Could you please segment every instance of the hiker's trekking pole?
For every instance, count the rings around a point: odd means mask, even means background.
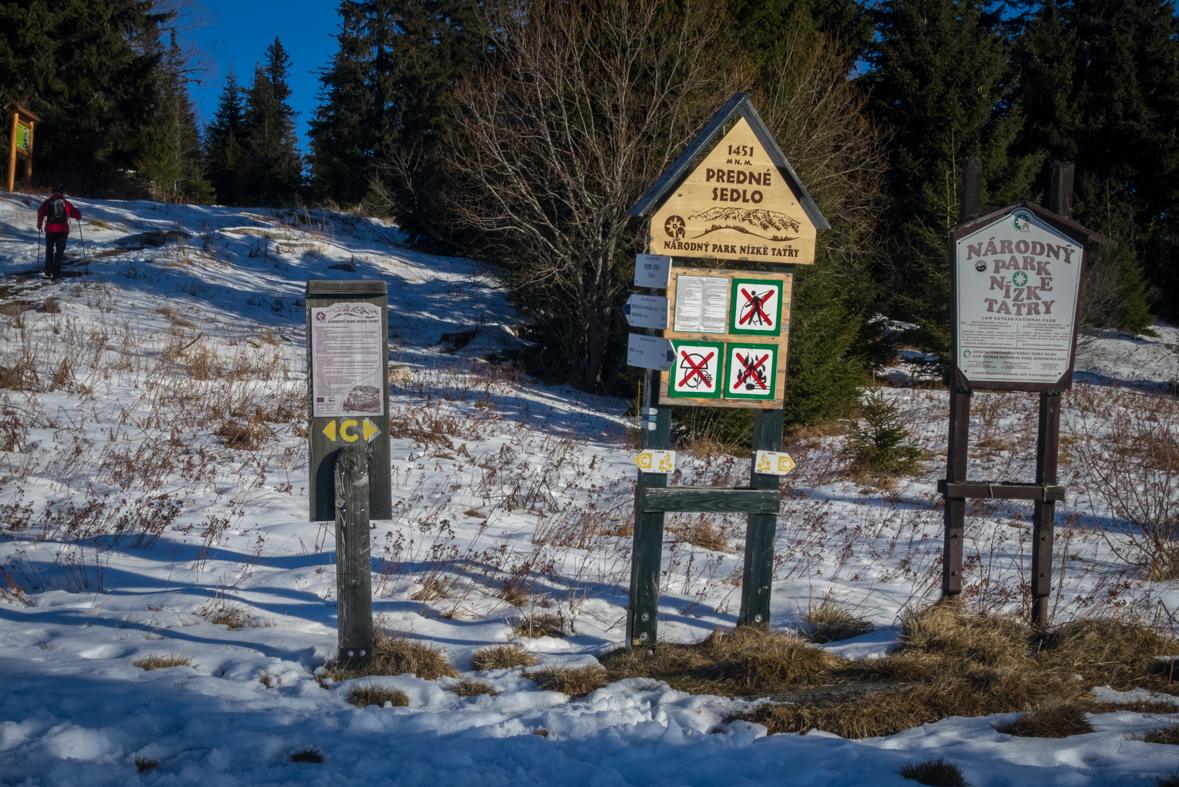
[[[83,253],[84,264],[86,268],[87,273],[89,273],[89,267],[88,259],[85,248],[83,227],[81,219],[77,219],[81,244]]]

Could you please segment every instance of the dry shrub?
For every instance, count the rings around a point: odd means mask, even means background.
[[[215,432],[217,436],[221,437],[228,448],[235,450],[255,451],[264,446],[271,431],[260,420],[254,419],[245,423],[232,419],[228,419],[222,423]]]
[[[11,366],[0,366],[0,389],[28,392],[36,392],[41,390],[41,383],[32,358],[26,352]]]
[[[874,625],[862,618],[855,615],[847,605],[836,601],[829,596],[825,596],[817,603],[812,603],[802,618],[806,638],[811,642],[819,644],[847,639],[865,634],[874,630]]]
[[[298,750],[291,754],[289,758],[291,762],[298,763],[303,763],[322,764],[325,760],[324,753],[317,747],[311,746]]]
[[[513,633],[517,636],[532,638],[548,637],[561,638],[567,636],[564,619],[559,614],[545,613],[532,613],[520,619],[513,624]]]
[[[601,667],[594,664],[575,668],[563,667],[548,667],[529,673],[525,673],[524,677],[534,681],[541,690],[556,691],[572,697],[582,697],[608,684],[607,672]]]
[[[667,528],[669,534],[674,535],[676,541],[689,544],[710,551],[729,553],[733,551],[728,539],[727,528],[723,525],[718,527],[709,519],[701,519]]]
[[[521,607],[528,603],[529,599],[528,594],[519,587],[517,582],[510,579],[504,581],[500,589],[496,594],[499,598],[516,607]]]
[[[347,701],[351,704],[359,708],[371,706],[384,707],[387,703],[394,707],[407,707],[409,703],[409,698],[404,692],[394,689],[379,688],[370,684],[364,687],[354,686]]]
[[[498,694],[497,690],[492,687],[488,682],[468,679],[464,679],[450,688],[453,693],[461,697],[469,697],[485,695],[494,696]]]
[[[230,630],[240,630],[248,626],[255,627],[249,611],[233,605],[227,601],[225,597],[218,594],[215,598],[205,603],[196,611],[197,615],[203,617],[209,622],[216,625],[224,625]]]
[[[1155,783],[1157,787],[1179,787],[1179,770],[1174,773],[1158,777]]]
[[[472,665],[476,671],[486,671],[496,669],[509,669],[517,667],[531,667],[537,663],[536,657],[517,644],[508,644],[488,647],[476,651],[472,659]]]
[[[355,668],[347,668],[337,665],[328,668],[327,673],[335,682],[373,675],[394,675],[410,673],[425,680],[436,680],[441,677],[459,677],[459,673],[449,664],[444,651],[433,645],[421,641],[411,640],[404,636],[393,636],[386,634],[379,624],[374,621],[374,640],[373,657],[368,663]]]
[[[920,784],[930,787],[970,787],[958,765],[945,762],[944,757],[915,764],[909,762],[897,771],[902,778],[915,781]]]
[[[1026,713],[1011,722],[996,725],[996,731],[1018,737],[1061,738],[1093,732],[1094,730],[1086,715],[1086,709],[1076,702],[1060,701],[1049,703],[1037,710]]]
[[[135,755],[134,762],[138,772],[142,773],[152,769],[159,765],[159,761],[142,755]]]
[[[56,314],[60,313],[60,301],[55,297],[50,297],[46,298],[41,307],[37,309],[39,313]]]
[[[825,684],[845,661],[794,636],[769,632],[759,628],[742,626],[728,633],[717,630],[700,642],[688,645],[660,643],[652,656],[636,650],[628,652],[619,650],[604,655],[602,660],[613,680],[631,677],[647,677],[665,681],[675,689],[695,693],[707,693],[728,696],[748,696]]]
[[[151,654],[135,659],[132,663],[132,665],[146,671],[182,666],[186,666],[196,669],[197,665],[192,662],[191,658],[174,654],[163,655],[155,654]]]

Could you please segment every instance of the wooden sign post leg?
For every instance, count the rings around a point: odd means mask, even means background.
[[[338,662],[351,667],[371,661],[373,644],[371,581],[369,480],[372,451],[371,443],[364,443],[360,446],[349,445],[340,450],[334,467],[337,562]]]
[[[1032,625],[1042,629],[1048,627],[1048,598],[1051,590],[1055,505],[1045,494],[1043,499],[1034,502],[1031,588],[1032,594]],[[1057,390],[1040,393],[1037,451],[1036,483],[1044,486],[1057,484],[1057,473],[1061,396]]]
[[[7,191],[12,192],[14,188],[15,176],[17,160],[17,137],[19,129],[19,114],[15,112],[13,114],[10,141],[11,139],[9,163],[7,175]]]
[[[650,473],[639,470],[637,483],[631,572],[627,618],[626,648],[653,648],[656,642],[657,628],[659,580],[661,569],[664,512],[646,512],[646,489],[667,487],[667,473]],[[670,407],[658,407],[654,430],[648,430],[646,426],[649,409],[659,400],[656,393],[660,385],[660,372],[648,370],[645,377],[641,419],[641,449],[670,450]]]
[[[738,617],[738,625],[752,625],[765,627],[769,625],[777,514],[752,514],[747,514],[747,531],[744,558],[741,605]],[[754,457],[759,450],[781,451],[784,414],[782,409],[756,410],[753,434]],[[761,490],[779,490],[780,476],[755,472],[756,458],[751,464],[751,488]]]
[[[945,598],[956,598],[962,591],[963,539],[966,498],[952,497],[947,494],[944,501],[944,535],[942,591]],[[947,482],[966,482],[967,470],[971,390],[967,388],[951,387],[950,398],[949,439],[947,469]]]

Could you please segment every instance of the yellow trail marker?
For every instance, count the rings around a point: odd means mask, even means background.
[[[357,421],[353,420],[346,420],[341,423],[340,430],[340,437],[346,442],[351,443],[358,440],[359,436],[355,434],[350,434],[350,430],[358,426]]]
[[[375,436],[379,433],[379,428],[373,424],[367,419],[367,418],[363,420],[362,425],[363,437],[366,442],[370,441]]]
[[[326,425],[322,431],[324,435],[326,435],[330,441],[335,442],[336,440],[336,424],[334,420]]]
[[[770,451],[756,451],[755,469],[756,473],[779,475],[786,475],[796,466],[795,462],[787,453]]]
[[[664,451],[648,449],[639,453],[634,460],[637,466],[644,472],[659,473],[666,473],[673,472],[675,468],[675,451]]]

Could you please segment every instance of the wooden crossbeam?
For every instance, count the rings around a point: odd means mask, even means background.
[[[780,511],[781,493],[777,490],[762,490],[739,488],[700,487],[673,487],[669,488],[645,488],[642,510],[647,513],[672,512],[746,513],[757,514],[775,514]]]
[[[950,482],[938,480],[938,492],[950,498],[987,498],[1063,502],[1065,498],[1065,487],[1060,485],[1028,483],[972,481],[958,482]]]

